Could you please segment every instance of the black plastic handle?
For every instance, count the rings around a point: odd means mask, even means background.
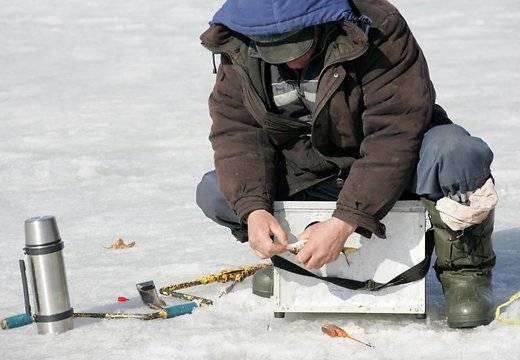
[[[31,312],[31,308],[30,304],[28,286],[26,272],[26,268],[24,260],[19,260],[19,263],[22,281],[23,291],[25,306],[25,310],[27,315],[32,316]]]

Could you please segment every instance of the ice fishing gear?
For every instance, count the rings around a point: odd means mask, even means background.
[[[520,300],[520,291],[510,297],[510,299],[506,302],[500,305],[496,308],[495,317],[496,320],[501,323],[511,325],[520,325],[520,319],[506,319],[502,317],[501,313],[503,308],[507,307],[513,303],[514,302]]]
[[[191,313],[193,309],[200,306],[203,302],[202,300],[196,300],[192,296],[189,303],[170,306],[166,306],[166,303],[160,298],[154,283],[153,281],[148,281],[136,284],[136,287],[144,304],[153,309],[160,310],[159,312],[162,318],[170,318]],[[188,300],[186,297],[184,300]]]
[[[64,245],[60,237],[56,221],[53,216],[33,217],[25,221],[25,261],[20,259],[20,264],[26,310],[27,315],[32,316],[37,325],[38,334],[61,333],[73,329],[73,310],[70,303],[63,256],[62,252]],[[26,265],[31,275],[31,287],[35,309],[34,314],[31,313],[28,284],[25,271]]]
[[[191,313],[195,308],[199,307],[199,303],[192,301],[192,302],[164,307],[157,311],[150,313],[134,313],[112,312],[75,312],[73,316],[75,318],[87,318],[110,319],[133,319],[144,320],[167,319]],[[33,318],[26,314],[19,314],[4,319],[0,322],[1,328],[6,330],[24,326],[33,323]]]
[[[148,281],[136,284],[136,287],[141,298],[144,304],[154,309],[163,309],[166,305],[164,301],[160,299],[158,295],[157,290],[153,281]]]
[[[144,304],[148,306],[153,309],[163,309],[166,307],[166,303],[161,299],[159,297],[157,290],[153,281],[149,281],[145,282],[136,284],[136,287],[139,293]],[[193,295],[180,293],[176,292],[171,292],[169,295],[176,298],[188,301],[197,303],[199,305],[212,305],[213,303],[211,300],[201,297]]]
[[[109,319],[129,319],[146,320],[144,321],[163,318],[160,311],[157,311],[152,313],[130,313],[108,312],[78,312],[74,314],[74,318],[88,318]]]
[[[108,312],[81,312],[73,313],[72,318],[127,319],[152,320],[155,319],[165,319],[191,313],[196,308],[200,306],[209,305],[213,304],[212,300],[198,296],[177,292],[176,290],[181,289],[218,282],[222,283],[231,282],[233,283],[225,289],[224,293],[229,292],[236,283],[242,281],[259,270],[271,266],[268,264],[259,264],[255,265],[221,270],[220,272],[206,275],[192,281],[170,285],[160,289],[160,294],[189,301],[188,303],[168,306],[159,298],[154,282],[150,281],[139,283],[136,286],[139,293],[144,303],[153,308],[160,310],[150,313],[130,313]],[[2,328],[7,329],[18,327],[32,323],[32,319],[29,308],[28,314],[15,315],[1,321]],[[28,291],[24,290],[25,297],[28,297]],[[26,275],[24,270],[22,277]],[[27,300],[26,306],[30,306]],[[26,280],[23,285],[26,287]]]
[[[142,320],[165,319],[171,318],[191,313],[196,308],[200,306],[200,302],[194,301],[186,303],[167,306],[165,302],[159,298],[153,281],[147,281],[136,285],[138,291],[144,304],[157,311],[150,313],[129,313],[93,312],[75,313],[75,317],[82,318],[80,317],[111,319],[137,319]]]
[[[177,290],[188,288],[201,285],[205,285],[217,282],[223,283],[230,282],[240,282],[257,272],[259,270],[271,265],[268,264],[255,264],[257,265],[246,266],[238,268],[224,269],[219,272],[206,275],[192,281],[169,285],[160,289],[159,292],[164,295],[183,298],[187,297],[197,298],[192,295],[183,294],[176,291]],[[205,304],[211,304],[212,300],[201,298],[205,300]]]
[[[170,296],[171,297],[188,301],[194,301],[198,302],[202,307],[202,305],[206,306],[213,305],[213,301],[210,299],[190,294],[183,293],[172,291],[171,291],[166,294],[161,293],[161,294]]]
[[[4,319],[0,321],[0,327],[5,330],[7,329],[11,329],[28,325],[33,323],[33,317],[29,315],[24,313],[25,314],[20,314],[11,316]]]
[[[354,341],[364,345],[368,347],[373,348],[373,345],[370,344],[359,340],[353,337],[344,330],[341,328],[333,324],[326,324],[321,327],[322,332],[326,334],[331,337],[338,337],[347,338]]]
[[[74,314],[74,318],[89,318],[112,319],[133,319],[144,320],[167,319],[191,313],[196,308],[200,305],[196,302],[191,302],[189,303],[179,304],[165,307],[157,311],[150,313],[130,313],[108,312],[79,312]]]
[[[322,280],[347,289],[355,290],[378,291],[387,287],[405,284],[419,280],[425,277],[430,267],[431,256],[434,248],[433,241],[429,238],[427,233],[425,254],[425,258],[417,264],[406,270],[389,281],[385,283],[381,283],[377,282],[372,279],[362,281],[351,279],[328,276],[320,276],[307,270],[280,256],[273,256],[271,260],[274,266],[280,269],[296,274],[311,277]]]
[[[196,286],[209,284],[217,282],[224,283],[232,281],[240,282],[257,271],[271,265],[262,263],[262,264],[251,265],[238,268],[224,269],[216,273],[209,274],[201,277],[189,282],[185,282],[171,285],[161,288],[159,292],[164,295],[168,295],[167,292]]]
[[[234,281],[232,283],[226,286],[217,293],[218,297],[220,298],[225,295],[229,293],[233,290],[237,283],[238,282]]]

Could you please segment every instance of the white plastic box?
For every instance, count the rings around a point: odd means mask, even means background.
[[[371,279],[377,282],[385,283],[424,259],[425,251],[425,236],[426,222],[425,209],[419,201],[399,201],[382,221],[386,225],[387,239],[380,239],[374,235],[369,239],[356,233],[349,237],[345,246],[358,249],[346,257],[342,254],[335,262],[325,265],[321,269],[310,271],[322,276],[332,276],[364,281]],[[425,278],[415,282],[390,287],[374,292],[346,289],[325,281],[275,268],[274,275],[274,286],[275,316],[280,317],[289,312],[307,313],[311,312],[326,313],[385,313],[426,315],[425,299]],[[274,213],[289,234],[290,242],[296,242],[298,236],[310,222],[329,219],[336,206],[336,202],[323,202],[294,201],[290,202],[275,202]],[[292,254],[286,253],[283,257],[301,266]]]

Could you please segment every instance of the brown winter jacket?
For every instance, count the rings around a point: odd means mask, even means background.
[[[212,25],[201,37],[202,44],[214,53],[222,55],[214,88],[209,100],[210,113],[213,121],[210,138],[215,154],[215,165],[220,188],[234,210],[242,220],[252,210],[265,209],[272,212],[272,200],[285,198],[326,179],[338,176],[345,179],[333,216],[357,226],[360,233],[367,235],[374,233],[380,237],[385,237],[385,228],[380,222],[402,194],[415,169],[424,132],[433,124],[449,122],[444,111],[435,102],[435,94],[424,57],[404,19],[394,7],[384,0],[353,0],[352,5],[358,12],[371,18],[372,22],[368,35],[356,23],[348,22],[327,25],[324,69],[320,75],[312,126],[277,114],[271,106],[264,62],[251,56],[247,38],[219,25]]]

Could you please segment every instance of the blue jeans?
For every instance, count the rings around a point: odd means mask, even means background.
[[[482,186],[491,175],[490,166],[494,155],[485,142],[479,138],[471,136],[466,130],[455,124],[435,126],[425,133],[420,151],[420,156],[416,171],[407,188],[407,192],[435,201],[448,195],[473,191]],[[204,175],[197,187],[196,200],[198,205],[207,217],[219,224],[228,227],[239,241],[244,241],[247,237],[237,215],[233,211],[225,199],[219,188],[215,171],[210,171]],[[336,201],[341,190],[335,179],[330,179],[307,189],[293,196],[290,200],[309,200]]]

